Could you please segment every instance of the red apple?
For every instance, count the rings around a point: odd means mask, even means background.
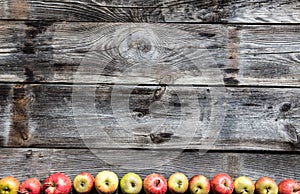
[[[292,179],[285,179],[279,183],[278,188],[278,193],[281,194],[300,194],[300,182],[299,184],[296,180]]]
[[[269,177],[263,176],[258,179],[255,184],[255,190],[257,194],[278,194],[278,187],[276,183],[273,179]]]
[[[82,172],[76,176],[73,181],[73,186],[76,192],[81,194],[85,194],[89,193],[93,189],[94,183],[94,178],[90,173],[86,172]]]
[[[200,174],[196,175],[194,175],[189,181],[189,189],[191,194],[208,194],[210,190],[210,183],[208,179],[204,176]]]
[[[233,191],[234,187],[234,183],[232,179],[229,175],[224,173],[219,173],[221,174],[217,174],[212,178],[211,183],[211,187],[212,191],[216,194],[231,194]]]
[[[21,184],[20,191],[21,194],[40,194],[42,189],[42,186],[39,180],[35,178],[30,178],[26,180]]]
[[[0,193],[3,194],[18,194],[19,189],[20,185],[20,182],[15,178],[11,176],[5,176],[7,177],[3,177],[0,181]]]
[[[45,192],[45,194],[67,194],[71,191],[72,185],[72,183],[69,177],[66,175],[62,173],[56,173],[51,175],[45,179],[43,186],[43,188]]]
[[[144,190],[146,194],[165,194],[167,190],[167,182],[165,178],[162,175],[153,173],[153,174],[148,175],[144,180],[143,183]]]

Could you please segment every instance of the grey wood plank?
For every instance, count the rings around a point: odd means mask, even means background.
[[[251,88],[243,87],[239,88],[207,87],[195,87],[164,85],[160,86],[126,85],[78,85],[44,84],[1,84],[1,108],[0,119],[1,147],[59,147],[72,148],[76,147],[105,148],[174,149],[227,150],[276,150],[299,151],[299,101],[299,89],[293,88]]]
[[[76,23],[35,21],[27,22],[12,22],[2,21],[0,31],[0,69],[0,81],[25,82],[107,83],[128,84],[152,84],[167,83],[191,85],[240,85],[263,86],[300,86],[300,67],[299,52],[300,29],[298,25],[285,25],[281,26],[265,25],[220,25],[148,24],[144,23],[138,24],[88,23]]]
[[[194,175],[199,173],[204,175],[210,179],[217,173],[227,173],[235,179],[239,176],[244,175],[248,176],[255,181],[262,176],[268,176],[272,178],[278,183],[285,178],[293,178],[299,181],[299,154],[259,153],[211,152],[199,155],[198,151],[192,152],[182,152],[179,157],[172,160],[159,166],[149,166],[145,169],[139,169],[134,167],[128,168],[121,168],[116,165],[112,165],[108,164],[87,149],[50,149],[5,148],[1,149],[2,154],[0,155],[1,163],[1,177],[9,175],[12,175],[22,181],[29,177],[35,177],[42,181],[50,174],[56,172],[63,172],[73,180],[76,174],[85,171],[89,172],[94,176],[99,172],[103,170],[112,170],[120,177],[129,172],[132,171],[140,175],[143,179],[149,174],[154,173],[159,173],[167,178],[173,173],[178,171],[185,173],[189,179]],[[134,156],[130,155],[123,156],[131,160]],[[118,156],[122,156],[121,151],[116,151]]]
[[[41,1],[31,0],[0,0],[0,18],[5,19],[56,20],[79,21],[123,22],[222,22],[226,23],[231,22],[254,23],[299,23],[300,19],[299,8],[299,1],[295,0],[285,0],[265,1],[261,0],[247,1],[227,1],[201,0],[197,1],[179,0],[149,0],[151,1],[137,0],[124,1],[116,0],[112,1],[108,0],[100,1],[82,0],[78,1],[72,0],[55,0],[51,1],[45,0]]]

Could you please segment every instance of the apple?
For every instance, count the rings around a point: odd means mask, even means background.
[[[234,187],[234,183],[232,179],[229,175],[224,173],[219,173],[221,174],[217,174],[212,178],[211,183],[211,187],[212,191],[216,194],[231,194],[233,191]]]
[[[23,194],[40,194],[42,190],[42,186],[39,180],[35,178],[30,178],[24,181],[23,182],[20,187],[20,193]]]
[[[46,178],[43,184],[43,187],[45,194],[67,194],[71,191],[72,185],[72,183],[69,177],[66,175],[62,173],[59,172],[57,173],[52,174]]]
[[[98,193],[103,194],[111,194],[115,192],[117,190],[119,181],[118,178],[118,177],[114,172],[106,170],[105,170],[98,173],[95,178],[95,187]]]
[[[168,181],[168,185],[169,191],[173,194],[181,194],[185,193],[188,188],[188,185],[189,181],[187,177],[182,173],[178,172],[174,172],[169,178]]]
[[[82,172],[77,175],[76,176],[73,181],[73,186],[75,191],[80,194],[85,194],[89,193],[93,189],[94,183],[94,176],[87,172]]]
[[[210,190],[210,183],[208,179],[204,176],[200,174],[196,175],[194,175],[189,181],[189,190],[191,194],[208,194]]]
[[[167,190],[167,182],[165,178],[162,175],[154,173],[149,175],[144,179],[143,184],[144,190],[146,194],[165,194]]]
[[[292,179],[285,179],[281,181],[278,186],[278,193],[281,194],[300,194],[300,182],[299,184],[296,180]]]
[[[255,182],[255,190],[257,194],[277,194],[278,192],[278,187],[276,183],[272,178],[265,176],[261,177]]]
[[[11,176],[5,176],[7,177],[3,177],[0,181],[0,194],[18,194],[18,193],[20,186],[20,182],[15,178]]]
[[[236,179],[235,179],[234,183],[234,187],[235,193],[242,194],[253,194],[255,190],[255,186],[253,182],[249,177],[245,176],[241,176]]]
[[[137,194],[142,190],[142,186],[143,184],[142,180],[139,175],[135,174],[136,173],[129,172],[122,177],[120,181],[120,187],[123,194]]]

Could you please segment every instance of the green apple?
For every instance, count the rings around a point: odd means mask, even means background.
[[[194,175],[189,181],[189,189],[191,194],[208,194],[210,190],[210,183],[208,179],[204,176],[200,174],[196,175]]]
[[[263,176],[258,179],[255,184],[255,189],[257,194],[277,194],[278,192],[278,186],[276,182],[271,178],[269,177]]]
[[[127,194],[137,194],[142,190],[142,186],[143,184],[142,180],[139,175],[135,174],[136,173],[129,172],[122,177],[120,181],[120,186],[122,193]]]
[[[237,178],[234,182],[234,187],[235,193],[240,194],[253,194],[255,189],[255,186],[252,180],[248,177],[244,176],[241,176]]]
[[[176,172],[171,175],[168,180],[168,187],[170,192],[174,194],[181,194],[185,193],[188,188],[188,186],[189,182],[187,177],[182,173],[178,172]]]
[[[119,181],[118,178],[118,177],[114,172],[106,170],[105,170],[98,173],[95,178],[95,187],[98,193],[101,194],[111,194],[115,192],[117,190]]]
[[[20,182],[15,178],[11,176],[5,176],[7,177],[3,177],[0,181],[0,194],[18,194],[18,193],[20,186]]]

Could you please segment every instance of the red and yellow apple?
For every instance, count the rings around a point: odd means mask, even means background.
[[[165,194],[167,191],[167,182],[165,178],[162,175],[154,173],[149,175],[144,179],[143,183],[143,187],[146,194]]]
[[[70,193],[72,187],[72,183],[69,177],[66,175],[62,173],[59,172],[57,173],[52,174],[46,178],[43,184],[43,187],[45,194],[66,194]]]
[[[204,176],[200,174],[196,174],[198,175],[194,175],[189,181],[189,190],[191,194],[208,194],[210,190],[210,183],[208,179]]]
[[[211,180],[211,187],[212,191],[216,194],[231,194],[233,192],[234,188],[234,183],[232,179],[229,175],[224,173],[219,173],[221,174],[216,174]]]
[[[42,186],[39,180],[35,178],[29,178],[22,182],[22,183],[20,187],[20,193],[23,194],[40,194],[42,190]]]

